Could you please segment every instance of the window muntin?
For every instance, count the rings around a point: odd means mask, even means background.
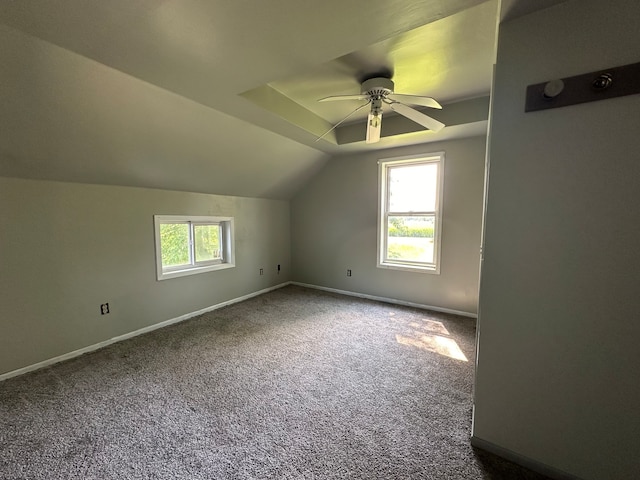
[[[158,280],[234,267],[235,263],[235,256],[233,244],[233,217],[176,216],[154,215],[156,246],[156,270]]]
[[[442,202],[442,190],[444,154],[440,153],[425,156],[380,161],[379,239],[378,244],[378,267],[410,270],[434,273],[439,273],[441,221],[440,206]]]

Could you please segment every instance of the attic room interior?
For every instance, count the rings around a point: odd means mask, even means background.
[[[639,36],[640,3],[629,0],[363,0],[314,2],[177,1],[2,0],[0,12],[0,478],[417,478],[629,479],[640,470],[639,322],[640,244]],[[576,79],[590,79],[586,100],[554,104],[575,94]],[[528,95],[538,85],[545,90],[532,101]]]

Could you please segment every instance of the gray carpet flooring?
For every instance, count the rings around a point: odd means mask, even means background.
[[[0,383],[0,479],[516,479],[537,480],[546,478],[469,446],[474,358],[475,320],[290,286],[260,296],[53,366]]]

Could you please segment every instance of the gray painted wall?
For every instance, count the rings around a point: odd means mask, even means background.
[[[475,137],[466,139],[398,149],[394,149],[332,159],[291,202],[292,222],[292,262],[294,266],[293,279],[298,282],[455,310],[474,314],[477,310],[479,256],[485,152],[485,137]],[[436,275],[376,268],[376,257],[378,186],[378,159],[439,151],[445,151],[445,175],[442,241],[441,275]],[[346,277],[346,269],[352,269],[353,277]]]
[[[273,286],[290,280],[290,221],[289,202],[125,187],[116,187],[0,178],[0,332],[0,374],[18,369],[170,319]],[[153,214],[223,215],[235,217],[236,268],[161,281],[155,279]],[[101,317],[99,305],[109,301],[111,313]],[[279,276],[275,270],[278,263],[283,267]],[[259,277],[259,268],[264,268],[264,275]]]
[[[640,4],[636,0],[596,1],[572,1],[502,24],[500,31],[490,145],[490,165],[485,244],[480,297],[479,350],[475,397],[474,436],[500,447],[584,479],[635,479],[640,471],[640,356],[638,352],[640,297],[640,214],[640,95],[636,95],[534,113],[523,113],[526,85],[640,61]]]

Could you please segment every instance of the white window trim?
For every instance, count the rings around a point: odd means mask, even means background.
[[[440,274],[441,263],[442,211],[444,183],[445,152],[433,152],[435,153],[389,158],[378,161],[378,195],[377,244],[377,267],[380,268],[434,274]],[[396,261],[389,261],[385,256],[387,249],[387,227],[386,216],[388,208],[387,201],[387,183],[388,167],[404,164],[421,163],[432,162],[439,163],[435,211],[434,254],[434,264],[411,263]]]
[[[234,224],[234,217],[205,216],[163,215],[154,215],[155,252],[156,258],[156,270],[157,280],[163,280],[213,271],[231,268],[235,267]],[[192,264],[184,266],[165,268],[163,269],[162,263],[160,229],[160,225],[164,223],[189,223],[193,225],[204,224],[219,224],[222,228],[222,239],[221,243],[222,255],[223,261],[218,260],[206,263]]]

